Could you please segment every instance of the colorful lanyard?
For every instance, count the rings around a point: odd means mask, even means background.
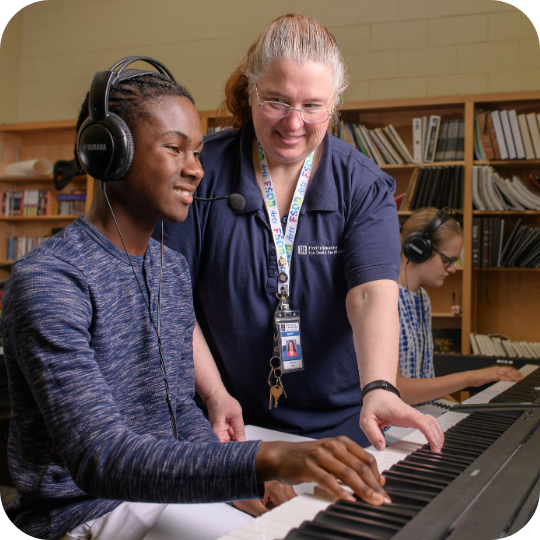
[[[299,214],[308,185],[313,163],[314,153],[310,154],[304,162],[297,184],[289,212],[285,234],[283,235],[281,223],[268,163],[262,147],[258,141],[258,152],[263,184],[263,192],[275,246],[279,272],[279,280],[280,284],[278,293],[285,292],[288,298],[290,283],[290,267],[293,247],[298,225]]]

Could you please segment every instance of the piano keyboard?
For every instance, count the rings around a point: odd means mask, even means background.
[[[392,504],[376,507],[360,501],[355,502],[341,501],[334,503],[314,495],[302,494],[223,537],[219,540],[279,540],[285,537],[289,540],[347,540],[351,539],[384,540],[394,537],[427,505],[478,458],[515,422],[516,417],[502,416],[487,412],[461,413],[449,411],[438,418],[446,435],[442,454],[434,454],[430,452],[426,439],[420,431],[415,431],[382,452],[374,453],[379,468],[386,478],[385,488],[392,500]],[[538,366],[526,365],[520,370],[525,377],[520,383],[498,382],[467,400],[464,404],[478,404],[499,401],[535,401],[534,387],[540,386],[540,371],[531,376]],[[515,391],[509,389],[515,385]]]

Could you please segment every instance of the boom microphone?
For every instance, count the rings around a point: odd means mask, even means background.
[[[244,209],[245,205],[245,198],[241,195],[237,193],[233,193],[228,196],[223,196],[211,198],[193,197],[193,199],[205,202],[210,202],[227,199],[227,205],[231,210],[236,211],[240,211]]]

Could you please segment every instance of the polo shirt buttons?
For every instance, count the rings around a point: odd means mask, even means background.
[[[270,270],[269,275],[272,277],[276,277],[277,275],[277,271],[275,270]]]
[[[276,249],[274,248],[273,247],[270,251],[270,255],[275,256],[276,254]]]
[[[85,536],[85,540],[90,540],[92,539],[92,535],[90,534],[86,534]]]

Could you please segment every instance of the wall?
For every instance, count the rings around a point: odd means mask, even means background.
[[[10,23],[2,44],[2,58],[8,59],[0,63],[0,122],[13,121],[18,96],[17,121],[28,121],[74,118],[95,71],[106,67],[125,55],[145,54],[163,61],[194,95],[199,109],[213,109],[218,105],[224,81],[266,23],[279,14],[295,11],[316,17],[336,35],[350,68],[351,84],[346,96],[347,101],[540,89],[540,51],[537,33],[528,18],[513,6],[490,0],[291,0],[265,2],[250,0],[208,0],[190,3],[170,0],[50,0],[29,6]],[[19,58],[19,80],[5,72],[16,74]],[[22,27],[22,46],[17,49]]]
[[[3,33],[0,46],[0,122],[18,122],[19,85],[23,34],[23,11],[21,11],[13,17]]]

